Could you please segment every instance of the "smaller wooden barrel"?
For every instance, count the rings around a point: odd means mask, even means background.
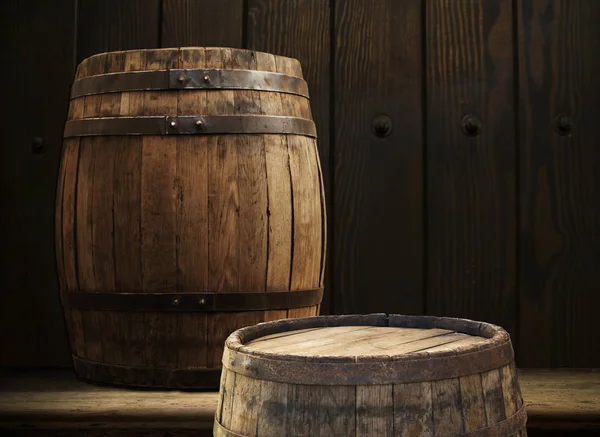
[[[526,436],[526,413],[521,395],[510,337],[502,328],[490,324],[461,319],[396,315],[373,314],[369,315],[328,316],[263,323],[235,331],[226,341],[219,401],[215,419],[214,436],[317,436],[452,436],[487,437]]]

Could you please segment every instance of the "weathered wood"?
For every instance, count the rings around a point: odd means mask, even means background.
[[[208,0],[163,0],[162,5],[162,30],[160,43],[164,47],[196,47],[201,46],[242,47],[244,10],[243,0],[228,0],[216,2]]]
[[[217,408],[219,394],[215,392],[198,393],[138,391],[86,384],[78,381],[70,370],[28,370],[12,371],[4,369],[0,374],[0,434],[9,436],[46,437],[64,436],[73,433],[79,437],[124,437],[131,434],[155,437],[166,435],[170,437],[212,436],[212,424]],[[545,369],[519,370],[519,377],[527,407],[529,436],[548,436],[567,435],[576,437],[597,435],[600,428],[600,372],[592,370]],[[403,437],[431,433],[431,413],[417,417],[413,415],[416,408],[432,402],[430,384],[395,384],[393,388],[394,404],[395,435]],[[286,434],[286,412],[291,399],[287,384],[262,381],[260,396],[255,402],[270,420],[258,420],[258,435],[274,437]],[[371,400],[371,406],[383,405],[390,388],[376,387],[360,387],[362,402],[358,403],[359,408]],[[362,396],[371,388],[379,393],[377,398]],[[357,424],[365,423],[360,419],[370,412],[366,409],[358,409],[363,415],[357,415]],[[383,418],[371,416],[371,423],[381,423]],[[490,405],[488,396],[486,405]]]
[[[525,430],[525,417],[508,335],[500,328],[472,321],[440,318],[427,318],[421,323],[440,327],[406,328],[401,324],[415,325],[414,318],[384,316],[384,326],[353,324],[354,317],[340,318],[331,316],[300,320],[285,320],[242,329],[232,334],[227,341],[223,360],[225,375],[221,382],[222,409],[215,428],[217,437],[230,432],[258,437],[274,435],[269,424],[273,422],[273,429],[283,430],[297,436],[328,435],[333,436],[362,435],[427,435],[445,437],[481,432],[485,434],[491,427],[499,435],[516,435]],[[511,355],[500,361],[494,360],[494,353],[485,352],[505,343],[511,350]],[[435,350],[438,344],[475,336],[479,341],[465,342],[451,349]],[[460,355],[484,365],[477,370],[468,369],[456,360]],[[410,374],[416,370],[414,363],[422,367],[434,364],[416,381]],[[453,375],[446,373],[445,366],[460,366]],[[388,341],[394,331],[400,339],[396,344]],[[366,372],[386,374],[381,379],[374,378]],[[432,335],[419,337],[418,332],[434,331]],[[466,334],[476,330],[482,332],[481,336]],[[275,400],[271,398],[273,391],[282,397]],[[498,376],[495,380],[487,377],[491,372]],[[499,396],[486,396],[486,392],[496,392]],[[262,386],[269,388],[263,398]],[[452,356],[454,362],[443,361]],[[294,324],[301,331],[295,333]]]
[[[331,90],[331,69],[330,42],[328,37],[315,37],[315,35],[330,35],[330,6],[329,2],[278,0],[273,1],[251,0],[247,4],[248,11],[247,22],[247,47],[291,57],[299,60],[303,67],[303,75],[308,82],[311,94],[311,104],[303,110],[312,111],[312,117],[315,121],[318,135],[318,155],[322,172],[321,188],[331,211],[333,197],[331,189],[333,181],[331,147],[331,132],[332,126],[330,118]],[[330,277],[333,268],[325,270],[322,280],[326,286],[323,312],[328,313],[332,312],[331,297],[332,287]],[[287,152],[280,151],[287,145],[267,144],[267,165],[287,156]],[[289,178],[289,175],[270,172],[269,186],[278,190],[270,198],[284,194],[279,192],[278,186],[287,187],[286,179],[278,182],[280,177]],[[324,207],[322,221],[324,228],[323,237],[327,242],[328,234],[331,241],[331,232],[327,233],[328,225]],[[273,67],[261,67],[261,57],[257,56],[259,69],[274,71]],[[278,208],[282,208],[287,202],[284,196],[278,203]],[[330,264],[330,256],[323,259],[322,265]],[[274,224],[281,226],[288,224],[278,219]],[[282,228],[273,228],[275,233],[279,233]],[[278,271],[284,273],[283,262]],[[273,212],[272,220],[278,216]],[[274,243],[279,244],[280,238]]]
[[[600,190],[598,138],[600,134],[600,88],[597,81],[600,76],[600,26],[600,3],[593,0],[568,1],[564,0],[518,0],[516,13],[518,22],[519,94],[520,230],[519,260],[520,314],[519,363],[526,367],[600,367],[600,342],[590,342],[587,333],[594,330],[598,319],[600,271]],[[559,123],[561,116],[567,116],[567,131],[560,132]]]
[[[90,1],[82,2],[78,10],[77,43],[78,52],[77,57],[78,62],[94,54],[109,51],[156,47],[159,42],[160,18],[160,0],[133,0],[125,2],[112,0],[108,1]]]
[[[288,135],[235,135],[143,136],[94,136],[65,142],[63,172],[73,165],[75,151],[77,160],[75,175],[63,175],[56,219],[63,236],[61,274],[71,290],[84,292],[169,293],[239,293],[286,292],[320,287],[323,254],[321,178],[314,141],[293,134],[295,145],[288,149]],[[211,382],[218,376],[225,339],[232,331],[267,320],[314,316],[318,306],[231,312],[165,312],[161,310],[142,312],[80,310],[69,334],[77,350],[76,368],[82,378],[140,386],[192,387],[203,374],[192,370],[212,369]],[[311,118],[308,98],[275,92],[218,89],[214,90],[162,90],[117,92],[74,98],[70,117],[202,115],[234,115],[263,114]],[[258,69],[302,76],[299,61],[246,50],[215,48],[164,49],[100,53],[83,61],[78,68],[78,78],[110,72],[185,68]],[[65,264],[70,226],[76,229],[72,252],[76,255],[77,282],[68,285],[69,270]],[[168,304],[179,305],[179,299],[175,296]],[[71,191],[76,195],[71,208]]]
[[[427,276],[426,307],[429,314],[471,318],[501,325],[516,338],[516,200],[514,194],[516,190],[513,57],[512,1],[458,1],[436,0],[426,3],[426,32],[427,158]],[[469,136],[462,132],[461,122],[469,114],[481,121],[483,127],[477,135]]]
[[[421,15],[425,2],[418,0],[365,2],[361,0],[341,0],[335,2],[335,61],[333,137],[335,154],[334,196],[335,200],[334,255],[333,275],[335,286],[334,308],[336,313],[362,313],[383,310],[408,314],[424,314],[423,265],[423,215],[422,42]],[[373,129],[373,118],[384,115],[390,118],[390,135],[381,139]],[[380,131],[385,131],[384,123],[380,123]]]

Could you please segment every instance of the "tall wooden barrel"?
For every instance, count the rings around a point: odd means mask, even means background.
[[[238,330],[227,339],[224,355],[219,404],[215,418],[214,435],[218,437],[313,436],[344,436],[369,437],[426,436],[445,437],[454,436],[487,437],[526,436],[526,414],[523,404],[509,335],[500,327],[468,320],[445,318],[375,314],[360,316],[329,316],[271,322]]]
[[[78,67],[65,131],[56,209],[56,242],[61,294],[69,332],[75,370],[82,379],[133,386],[185,388],[218,388],[224,342],[229,334],[238,328],[276,319],[317,315],[322,296],[325,253],[325,206],[314,122],[311,117],[307,87],[298,60],[252,51],[222,48],[182,48],[104,53],[85,59]]]

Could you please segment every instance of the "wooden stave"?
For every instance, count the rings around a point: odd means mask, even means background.
[[[91,336],[100,350],[108,343],[115,348],[114,330],[106,335],[114,337],[112,339],[106,338],[104,328],[111,324],[115,325],[130,324],[128,320],[131,316],[123,313],[111,314],[99,308],[95,310],[82,310],[65,308],[65,314],[70,336],[74,358],[80,363],[84,361],[94,366],[104,369],[99,373],[124,375],[121,367],[130,365],[132,369],[148,368],[148,372],[152,373],[152,367],[144,366],[144,363],[136,359],[125,360],[122,356],[125,352],[116,352],[117,357],[102,357],[105,352],[89,354],[86,348],[86,338]],[[232,314],[238,320],[228,321],[229,332],[218,332],[214,329],[213,335],[209,332],[211,328],[207,325],[221,326],[224,319],[232,315],[224,313],[216,313],[205,315],[205,321],[199,323],[204,326],[205,332],[200,336],[199,343],[206,342],[208,348],[215,349],[212,359],[206,357],[206,368],[219,371],[222,347],[227,336],[231,331],[248,325],[283,317],[301,317],[318,314],[319,306],[315,305],[310,307],[284,310],[245,311]],[[127,56],[133,55],[142,58],[150,58],[153,54],[177,51],[177,56],[181,57],[183,49],[162,49],[158,50],[135,50],[123,52],[113,52],[95,55],[85,60],[79,65],[76,79],[114,70],[114,64],[120,64],[120,71],[126,71],[125,65]],[[109,102],[124,98],[124,93],[113,93],[107,98],[108,94],[102,94],[72,99],[69,114],[69,120],[91,118],[98,116],[105,116],[111,112],[104,107],[105,99]],[[136,323],[138,329],[145,324],[158,324],[158,329],[169,335],[174,335],[169,330],[177,329],[178,324],[181,325],[182,321],[175,316],[154,311],[150,316],[150,322],[144,315],[141,322]],[[273,109],[281,112],[296,110],[300,116],[310,119],[310,108],[308,99],[304,98],[303,107],[298,99],[294,102],[289,102],[285,108],[281,105]],[[151,377],[152,382],[145,386],[158,388],[162,387],[181,388],[181,383],[171,384],[173,378],[165,377]],[[80,288],[77,280],[73,282],[68,280],[68,276],[62,272],[62,266],[59,261],[60,278],[67,277],[60,283],[64,288],[71,291],[76,291]],[[301,71],[298,61],[292,59],[262,54],[288,63],[288,69],[294,70],[297,77],[302,77]],[[299,285],[294,288],[271,286],[267,283],[270,291],[285,291],[300,290]],[[94,380],[95,372],[82,371],[79,376],[83,379]],[[257,56],[257,52],[242,50],[230,50],[252,58]],[[179,96],[179,92],[190,92],[186,91],[169,91],[161,92],[164,99],[172,98],[168,94]],[[137,333],[138,343],[154,328],[149,328]],[[312,281],[317,288],[321,279],[321,266],[319,266],[319,273],[314,275]],[[90,101],[94,104],[93,99],[97,100],[96,113],[89,111],[86,107]],[[57,252],[62,258],[64,252],[63,241],[59,241]],[[127,378],[114,378],[114,383],[128,385]],[[62,213],[63,205],[57,205],[61,210],[57,222],[58,227],[62,226]],[[316,156],[316,144],[312,144],[315,157],[315,172],[318,168],[318,156]],[[143,111],[137,115],[143,116],[153,109],[142,105]],[[253,91],[260,97],[277,93],[257,91]],[[164,374],[165,364],[157,366],[161,371],[155,373],[160,375]],[[83,144],[79,140],[75,148],[78,155]],[[127,292],[140,292],[139,288],[133,289],[132,288],[119,290]],[[170,366],[167,362],[166,369],[178,370],[176,366]],[[165,115],[178,115],[180,108],[176,108],[178,112],[171,114],[165,111]],[[208,291],[196,286],[191,286],[197,291]],[[190,323],[190,317],[196,317],[192,314],[188,314],[186,323]],[[205,49],[185,49],[190,53],[195,50],[201,51]],[[137,349],[144,351],[144,345],[138,345]],[[62,229],[58,229],[58,235],[63,236]],[[185,283],[182,292],[189,288]],[[167,288],[163,291],[180,291]],[[199,387],[205,388],[203,383],[199,383]],[[113,370],[107,371],[111,366],[115,366]],[[107,142],[111,141],[111,137],[106,137]],[[121,344],[121,349],[125,349],[125,344]],[[221,91],[209,91],[214,94]],[[134,92],[131,92],[129,97],[133,97]],[[159,64],[165,59],[159,59]],[[268,65],[264,70],[269,71]],[[175,350],[176,354],[182,352]],[[105,380],[106,384],[112,382]],[[143,95],[143,90],[138,96]],[[161,65],[155,65],[159,69]],[[78,162],[81,156],[77,156]],[[217,385],[212,384],[214,389]],[[75,235],[78,230],[74,230]],[[193,326],[197,327],[197,322]],[[83,368],[80,364],[78,368]],[[215,380],[211,376],[210,380]]]
[[[392,403],[394,414],[390,420],[394,423],[379,427],[377,435],[463,435],[473,437],[498,437],[508,435],[527,435],[525,426],[527,418],[520,390],[514,359],[510,358],[504,365],[480,373],[468,374],[456,378],[386,384],[313,385],[312,380],[287,382],[264,379],[260,370],[252,377],[224,365],[221,383],[220,401],[215,423],[215,435],[270,436],[292,428],[298,436],[310,435],[328,429],[328,436],[346,435],[346,429],[329,424],[323,424],[324,428],[311,428],[300,430],[294,426],[295,413],[279,412],[283,417],[280,422],[271,424],[268,431],[263,425],[261,433],[257,422],[262,419],[268,422],[274,413],[270,410],[265,412],[259,407],[253,407],[252,413],[243,413],[235,407],[245,408],[244,396],[258,395],[254,402],[259,405],[263,402],[267,409],[272,408],[277,399],[260,398],[260,393],[279,391],[280,402],[279,409],[284,404],[293,412],[295,407],[285,403],[288,395],[302,391],[308,398],[294,397],[294,403],[314,403],[301,412],[306,423],[319,422],[318,412],[329,407],[313,402],[331,391],[349,391],[348,399],[359,399],[357,390],[381,390],[393,396],[394,388],[429,386],[432,405],[436,402],[431,394],[432,386],[444,387],[457,384],[460,391],[460,381],[475,381],[482,393],[469,392],[468,384],[464,386],[462,396],[466,397],[468,403],[478,399],[490,404],[476,406],[460,405],[463,423],[460,432],[435,434],[431,429],[421,423],[405,425],[407,417],[400,421],[395,415],[401,409],[400,404]],[[511,343],[508,334],[499,326],[462,319],[376,314],[361,315],[313,317],[300,320],[283,320],[244,328],[235,332],[228,338],[226,352],[244,350],[239,338],[246,342],[270,334],[293,331],[294,325],[299,329],[307,329],[321,322],[321,326],[367,325],[392,326],[453,327],[465,326],[483,333],[490,338],[490,344]],[[340,401],[343,408],[341,413],[329,408],[324,417],[341,415],[349,420],[362,414],[372,414],[376,423],[380,418],[381,411],[375,407],[347,412],[348,406]],[[262,353],[255,351],[247,362],[253,366],[259,366],[255,358]],[[280,366],[289,366],[291,357],[281,357]],[[242,415],[251,421],[246,429],[244,420],[234,419]],[[225,386],[234,374],[235,386]],[[439,358],[446,356],[454,352],[438,353]],[[487,418],[476,417],[486,410]],[[366,364],[377,357],[365,357]],[[234,401],[236,395],[242,396],[242,400]],[[337,360],[333,357],[329,357],[333,365]],[[310,361],[302,363],[310,366]],[[396,434],[391,433],[395,427]],[[422,425],[426,428],[417,428]]]

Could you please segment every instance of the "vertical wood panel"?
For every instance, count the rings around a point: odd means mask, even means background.
[[[6,230],[2,245],[2,259],[0,271],[2,294],[0,311],[0,365],[69,365],[68,339],[59,299],[54,232],[55,202],[62,145],[62,128],[67,115],[69,87],[74,73],[73,56],[73,38],[75,19],[75,0],[46,1],[31,0],[26,1],[3,1],[0,6],[0,32],[3,52],[1,96],[3,103],[1,111],[3,119],[10,120],[10,126],[0,132],[0,191],[2,206],[0,225]],[[43,140],[46,148],[43,154],[32,154],[32,145],[37,137]]]
[[[201,46],[210,47],[225,47],[240,48],[242,44],[243,18],[243,0],[162,0],[162,39],[161,43],[163,47]]]
[[[428,314],[473,318],[500,324],[514,335],[516,318],[516,252],[515,184],[516,178],[514,124],[511,1],[467,1],[435,0],[426,2],[426,28],[427,158],[427,309]],[[461,121],[469,113],[482,120],[483,128],[479,136],[469,138],[461,132]]]
[[[330,89],[332,85],[330,81],[330,2],[321,0],[298,1],[294,0],[248,0],[247,33],[247,48],[294,58],[300,61],[304,77],[308,84],[311,98],[310,103],[312,116],[317,126],[319,155],[321,160],[328,210],[332,209],[330,161]],[[331,284],[330,275],[333,267],[329,261],[326,273],[326,288],[322,313],[329,313],[332,309],[330,304]],[[328,223],[331,230],[332,222]],[[326,235],[332,235],[330,230]]]
[[[421,0],[404,1],[380,0],[369,2],[358,0],[338,0],[335,9],[335,27],[334,142],[335,146],[334,219],[334,254],[335,313],[390,311],[402,313],[423,313],[422,276],[422,181],[421,22]],[[380,114],[390,116],[394,128],[387,138],[377,138],[371,130],[372,119]]]
[[[521,333],[518,364],[530,367],[596,367],[600,366],[600,341],[589,341],[589,333],[594,331],[598,320],[600,272],[600,153],[598,148],[600,109],[600,2],[593,0],[519,0],[518,14],[520,99],[519,104],[520,144],[520,311]],[[573,129],[570,135],[559,135],[555,119],[560,115],[572,117]]]
[[[78,27],[78,43],[77,58],[78,62],[91,55],[102,52],[131,49],[154,48],[159,44],[159,30],[160,0],[79,0]]]

